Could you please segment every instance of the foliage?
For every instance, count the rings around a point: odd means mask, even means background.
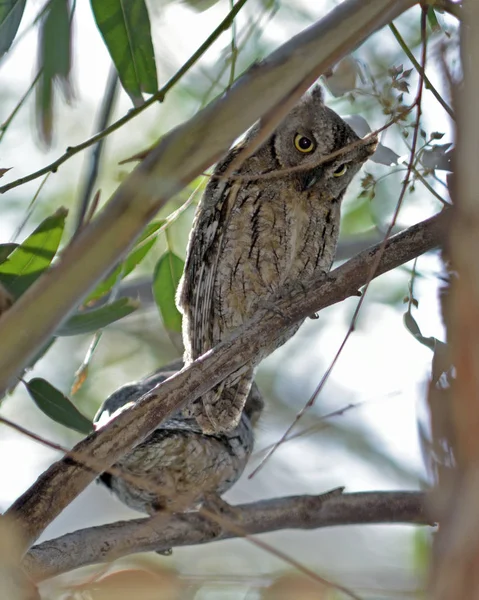
[[[135,161],[147,158],[150,150],[174,123],[184,121],[193,111],[228,91],[243,72],[271,51],[276,44],[269,21],[287,31],[292,22],[310,24],[314,18],[298,6],[263,1],[211,2],[186,1],[189,10],[211,14],[211,23],[223,19],[184,65],[168,76],[169,54],[175,54],[155,28],[160,8],[144,0],[90,0],[89,22],[94,24],[124,92],[116,106],[108,83],[97,108],[106,125],[73,145],[74,137],[58,158],[36,170],[26,160],[26,177],[17,176],[18,165],[2,154],[1,193],[19,201],[13,220],[21,233],[13,239],[0,239],[0,282],[18,303],[39,278],[48,278],[62,260],[62,252],[78,242],[86,225],[93,224],[101,210],[100,189],[117,186]],[[369,39],[358,52],[347,56],[322,77],[332,107],[342,113],[351,112],[349,123],[362,137],[374,129],[384,129],[377,151],[343,205],[341,246],[346,256],[381,239],[390,224],[400,226],[395,209],[399,194],[406,211],[424,216],[436,212],[450,202],[446,176],[451,169],[454,147],[450,132],[451,107],[426,76],[421,61],[421,27],[417,9],[381,33],[384,53],[376,53],[376,38]],[[28,369],[36,368],[34,378],[24,374],[22,381],[31,399],[48,419],[85,436],[93,430],[90,414],[102,397],[89,366],[114,370],[116,363],[128,357],[152,368],[175,353],[168,336],[181,332],[181,315],[176,308],[175,295],[184,266],[184,249],[194,210],[194,185],[189,185],[156,215],[152,210],[150,222],[110,271],[98,277],[95,285],[31,360]],[[26,93],[16,99],[13,110],[2,117],[0,144],[20,126],[30,92],[35,92],[36,135],[44,153],[58,149],[57,140],[65,141],[65,116],[87,103],[75,89],[77,56],[84,50],[75,38],[79,8],[76,0],[50,0],[32,9],[25,0],[0,1],[0,60],[7,62],[31,27],[37,31],[36,72]],[[404,325],[415,341],[433,351],[431,365],[433,382],[453,370],[440,332],[424,336],[414,315],[421,310],[412,290],[413,280],[422,276],[414,270],[404,269],[386,284],[374,284],[367,300],[397,307],[404,313]],[[78,182],[68,180],[69,163],[84,152],[89,169],[81,180],[97,193],[84,199],[83,218],[76,222],[73,215],[81,213],[78,199],[52,187],[42,191],[43,181],[26,209],[27,185],[67,164],[57,176],[72,191]],[[367,427],[336,427],[329,444],[347,444],[367,462],[390,466],[395,460],[371,446]],[[283,386],[281,368],[273,372],[261,371],[282,424],[291,419],[291,394],[299,401],[300,391]],[[427,9],[428,46],[457,43],[457,25],[431,4]],[[51,382],[48,367],[63,348],[68,348],[67,372],[58,387]],[[428,116],[428,109],[416,110],[423,83],[440,118]],[[80,366],[73,402],[60,388],[70,385],[77,362]],[[106,337],[104,354],[96,351],[103,331]],[[277,583],[265,587],[264,597],[273,597]],[[78,355],[84,342],[91,344],[83,360]],[[37,11],[29,25],[25,21],[30,9]],[[204,55],[214,47],[216,60]],[[408,469],[398,466],[396,472],[403,474]],[[450,64],[446,49],[443,63]],[[104,588],[108,577],[98,580]],[[27,142],[34,148],[33,134]],[[405,295],[406,311],[400,302]],[[99,143],[107,140],[106,151]],[[122,114],[114,121],[115,110]],[[118,167],[120,158],[127,166]]]

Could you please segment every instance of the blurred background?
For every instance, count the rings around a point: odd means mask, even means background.
[[[317,320],[308,320],[293,339],[261,364],[256,380],[266,400],[266,410],[257,427],[255,453],[242,478],[225,497],[232,504],[288,495],[321,493],[342,485],[348,492],[374,490],[418,490],[428,482],[418,424],[427,435],[425,400],[433,353],[414,338],[402,322],[411,296],[412,263],[373,281],[355,329],[317,401],[295,428],[296,437],[282,445],[254,478],[247,479],[269,445],[277,441],[312,394],[336,354],[347,331],[358,297],[322,311]],[[234,29],[221,34],[213,46],[167,95],[163,103],[154,105],[106,138],[94,191],[101,190],[100,203],[104,203],[135,164],[119,162],[151,146],[159,137],[187,119],[228,87],[230,80],[332,9],[336,2],[249,0],[236,19]],[[167,250],[183,259],[194,210],[206,181],[197,180],[169,203],[157,218],[163,219],[182,206],[181,213],[158,238],[154,247],[122,284],[121,294],[141,298],[141,309],[106,328],[89,361],[86,379],[72,398],[76,406],[90,418],[111,392],[181,355],[179,335],[166,329],[150,290],[155,264]],[[285,531],[264,535],[264,539],[321,575],[355,589],[364,598],[409,597],[422,588],[431,530],[412,526],[348,526],[312,531]],[[72,95],[68,103],[60,93],[55,95],[53,138],[50,148],[40,139],[34,93],[28,96],[9,127],[0,129],[0,167],[12,169],[2,178],[1,184],[41,168],[94,133],[111,72],[111,59],[93,20],[89,2],[76,2],[73,24]],[[292,569],[282,561],[242,539],[174,550],[172,557],[141,555],[120,561],[122,565],[156,565],[179,572],[191,587],[190,597],[197,600],[258,598],[276,577]],[[373,130],[387,122],[387,99],[409,105],[416,95],[417,73],[413,70],[398,87],[394,69],[410,70],[413,66],[388,28],[373,35],[325,84],[327,104],[342,115],[361,115]],[[382,133],[383,152],[375,163],[370,160],[350,188],[344,206],[339,256],[343,260],[382,238],[398,200],[410,145],[411,118]],[[68,207],[67,234],[74,232],[75,217],[91,164],[91,148],[71,158],[39,188],[41,178],[1,196],[0,242],[21,241],[46,217],[61,206]],[[231,9],[230,1],[152,1],[148,3],[160,88],[174,74]],[[35,0],[27,3],[17,40],[0,62],[0,123],[4,123],[30,86],[38,70],[38,28],[33,24],[45,3]],[[3,511],[60,455],[1,425],[0,442],[0,507]],[[47,530],[41,541],[84,527],[141,516],[121,505],[107,490],[93,483]],[[437,295],[442,269],[438,252],[419,257],[415,268],[412,312],[424,336],[443,338]],[[94,336],[60,337],[27,377],[42,376],[68,396]],[[50,440],[71,447],[82,436],[52,421],[37,408],[21,384],[2,403],[0,414]],[[424,148],[424,162],[442,159],[454,137],[449,117],[430,92],[425,89],[419,146]],[[441,60],[453,61],[457,33],[455,20],[440,14],[438,28],[430,31],[428,77],[449,103],[449,90],[443,87]],[[396,229],[404,228],[438,212],[443,204],[418,178],[407,192]],[[412,9],[394,23],[414,55],[420,57],[419,10]],[[417,167],[435,193],[448,201],[444,171],[419,161]],[[121,117],[133,106],[129,96],[119,88],[111,121]],[[327,419],[325,415],[346,407],[344,411]],[[78,582],[95,568],[77,574]]]

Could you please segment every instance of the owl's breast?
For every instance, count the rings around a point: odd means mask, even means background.
[[[260,303],[266,300],[285,284],[298,280],[307,280],[315,271],[329,271],[333,260],[338,236],[340,212],[339,203],[319,199],[311,194],[299,193],[292,187],[283,186],[280,194],[273,195],[263,192],[239,195],[231,214],[218,261],[215,286],[215,301],[225,328],[230,329],[240,325],[254,313]]]

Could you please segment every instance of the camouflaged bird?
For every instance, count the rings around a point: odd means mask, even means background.
[[[333,111],[324,105],[321,87],[315,86],[292,110],[269,139],[265,142],[235,170],[231,178],[221,177],[225,170],[258,132],[260,123],[253,127],[242,142],[232,148],[224,160],[218,163],[199,203],[189,240],[185,268],[177,293],[177,305],[183,316],[183,337],[185,348],[185,364],[189,364],[214,346],[250,318],[261,305],[266,306],[281,286],[305,282],[316,274],[329,272],[334,258],[339,231],[341,202],[347,187],[364,162],[374,153],[377,141],[370,138],[363,143],[347,123]],[[253,378],[254,367],[264,358],[289,339],[302,323],[291,328],[271,347],[267,348],[251,362],[233,373],[220,384],[191,404],[185,413],[194,417],[205,433],[228,431],[237,425]],[[351,144],[355,145],[334,158],[321,162],[325,157]],[[260,177],[273,171],[284,171],[279,177]]]
[[[99,478],[121,501],[132,509],[151,514],[167,509],[171,511],[180,512],[209,500],[214,501],[231,487],[240,477],[252,452],[254,443],[253,428],[263,409],[263,401],[258,389],[254,385],[248,398],[238,426],[231,432],[209,436],[202,433],[195,420],[178,414],[163,423],[141,443],[123,457],[114,467],[124,475],[104,473]],[[96,427],[102,426],[122,410],[145,394],[174,373],[161,371],[139,382],[128,384],[116,391],[103,403],[95,418]]]

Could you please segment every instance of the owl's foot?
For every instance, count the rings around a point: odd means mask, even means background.
[[[203,507],[210,515],[210,521],[216,536],[214,537],[219,537],[223,532],[228,530],[227,525],[230,522],[237,524],[240,518],[240,511],[235,507],[224,500],[217,494],[212,493],[204,497]],[[218,520],[213,519],[216,516]],[[207,514],[203,515],[208,518]]]
[[[272,298],[269,298],[259,302],[257,306],[257,311],[262,310],[272,312],[277,315],[281,317],[283,320],[287,321],[288,319],[287,315],[276,305],[276,301],[283,297],[279,295]]]
[[[169,548],[164,550],[160,550],[154,551],[158,554],[162,556],[172,556],[173,552],[173,548]]]
[[[190,413],[196,420],[199,426],[206,435],[215,435],[229,432],[235,429],[239,424],[243,410],[251,388],[253,377],[253,369],[247,366],[240,369],[229,376],[218,386],[187,407]]]

